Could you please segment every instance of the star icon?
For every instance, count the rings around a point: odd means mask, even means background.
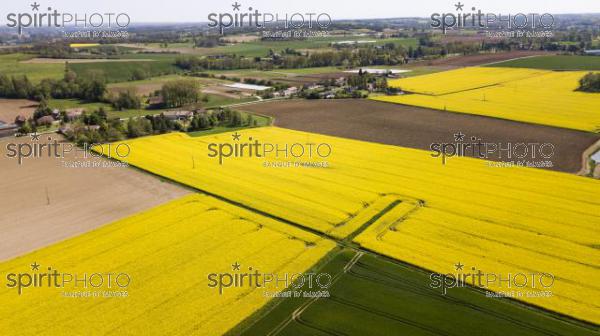
[[[31,134],[32,141],[39,141],[40,139],[40,134],[37,134],[37,132],[35,132]]]
[[[240,265],[237,261],[233,264],[232,265],[232,270],[237,271],[241,270],[240,269],[241,263]]]
[[[458,10],[462,11],[464,6],[464,3],[463,5],[460,1],[456,4],[455,5],[457,12]]]
[[[34,263],[30,265],[32,270],[35,271],[39,270],[40,265],[38,264],[36,263],[38,262],[34,262]]]
[[[454,265],[457,271],[461,270],[461,272],[464,266],[464,264],[461,264],[460,260],[458,263]]]
[[[233,10],[235,10],[239,11],[240,9],[241,4],[240,4],[236,1],[233,5],[232,3]]]
[[[454,137],[455,141],[464,141],[465,134],[463,134],[463,133],[459,131],[458,133],[454,134]]]
[[[237,141],[241,140],[240,139],[241,134],[240,134],[236,132],[233,134],[232,135],[233,140]]]
[[[39,4],[36,2],[35,2],[29,6],[33,7],[32,8],[32,11],[39,11],[40,4]]]

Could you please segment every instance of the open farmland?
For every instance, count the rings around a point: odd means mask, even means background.
[[[279,51],[288,48],[299,50],[310,50],[311,52],[330,48],[332,43],[342,41],[369,41],[374,39],[369,37],[345,35],[336,35],[325,37],[317,37],[305,39],[296,39],[279,41],[275,40],[259,40],[240,43],[236,43],[219,46],[212,48],[194,47],[192,43],[174,43],[170,44],[166,47],[161,47],[158,43],[142,44],[119,44],[122,46],[140,48],[147,51],[156,52],[178,52],[184,54],[206,55],[227,54],[234,54],[249,57],[263,57],[267,56],[270,50]],[[388,43],[392,43],[396,45],[401,45],[407,48],[410,46],[416,47],[417,43],[417,39],[413,38],[388,38],[384,39],[375,39],[373,45],[380,46]]]
[[[544,70],[476,67],[449,71],[427,75],[389,81],[389,85],[414,94],[394,96],[379,96],[372,99],[387,102],[431,108],[440,110],[479,115],[593,132],[600,132],[600,95],[575,91],[578,86],[578,80],[587,73],[580,71],[570,71],[556,72]]]
[[[21,62],[21,63],[32,64],[63,64],[67,63],[71,64],[82,63],[96,63],[103,62],[101,63],[120,62],[137,62],[154,61],[151,59],[110,59],[88,58],[83,58],[79,59],[75,58],[68,58],[64,59],[56,58],[33,58]]]
[[[145,78],[173,74],[177,73],[181,71],[174,63],[172,59],[161,60],[138,62],[134,60],[127,62],[108,62],[80,63],[68,64],[69,68],[75,72],[78,76],[87,77],[100,77],[105,79],[108,83],[123,82],[133,80],[139,78]]]
[[[454,142],[453,134],[460,131],[469,137],[475,136],[489,143],[550,143],[554,145],[554,154],[551,159],[553,166],[549,169],[575,173],[582,169],[582,155],[587,148],[600,139],[600,136],[584,132],[478,116],[453,113],[423,108],[386,103],[370,100],[299,100],[291,100],[267,102],[239,107],[238,109],[272,117],[276,126],[303,131],[420,149],[429,150],[432,143]],[[514,157],[509,159],[506,155],[502,156],[497,152],[487,158],[496,161],[513,161]],[[530,152],[527,160],[535,161]]]
[[[0,141],[0,161],[2,202],[0,202],[0,260],[4,260],[54,243],[95,228],[110,222],[152,207],[187,193],[184,189],[131,169],[120,167],[75,167],[78,162],[95,162],[101,165],[111,163],[103,158],[83,158],[83,152],[76,152],[75,148],[65,155],[64,159],[49,157],[45,154],[37,158],[25,158],[22,165],[18,164],[17,159],[6,157],[9,153],[7,147],[8,143],[25,144],[34,143],[29,136],[20,138],[5,138]],[[52,138],[64,143],[61,137],[52,134]],[[49,143],[45,135],[40,138],[40,142]]]
[[[25,75],[32,83],[37,83],[46,78],[59,79],[64,76],[65,65],[56,63],[47,64],[29,63],[25,63],[23,62],[36,56],[32,55],[20,54],[10,54],[0,55],[0,74],[11,76],[21,76]]]
[[[413,65],[420,66],[424,65],[437,66],[442,66],[450,68],[460,67],[475,66],[499,62],[510,60],[542,55],[548,55],[548,52],[544,51],[504,51],[506,52],[484,53],[444,57],[431,60],[418,61],[410,64]]]
[[[600,70],[600,57],[594,56],[579,56],[557,55],[545,56],[531,57],[506,61],[504,62],[496,63],[490,66],[497,67],[529,68],[537,69],[558,70]]]
[[[193,80],[200,86],[213,85],[223,83],[228,83],[230,82],[214,78],[205,78],[172,74],[172,75],[159,76],[147,79],[141,80],[122,82],[116,83],[112,83],[107,86],[109,92],[115,93],[121,91],[132,90],[139,95],[148,95],[156,91],[161,89],[164,84],[175,81],[182,80]]]
[[[443,295],[440,289],[430,288],[429,273],[372,255],[345,249],[318,271],[336,275],[337,279],[329,290],[331,297],[312,299],[287,298],[255,323],[249,322],[249,326],[240,334],[250,336],[271,334],[295,336],[304,335],[318,336],[343,334],[351,336],[374,335],[388,336],[392,330],[399,335],[528,335],[593,335],[592,328],[565,323],[544,313],[519,306],[506,301],[490,299],[482,293],[467,287],[460,288]]]
[[[95,297],[71,298],[63,297],[64,293],[82,291],[73,285],[60,288],[44,286],[24,289],[19,296],[16,288],[1,287],[0,296],[3,303],[0,309],[0,329],[8,333],[24,335],[100,334],[107,335],[137,334],[158,335],[222,334],[270,300],[263,292],[284,290],[273,282],[260,289],[253,286],[209,287],[208,274],[227,272],[241,274],[253,269],[264,273],[293,274],[307,271],[325,255],[335,244],[303,231],[207,196],[193,194],[105,226],[97,230],[0,264],[0,272],[5,273],[28,271],[34,261],[43,267],[73,274],[86,274],[101,273],[128,274],[130,286],[107,289],[108,283],[102,284],[98,291],[127,291],[127,297]],[[240,269],[231,268],[233,263],[240,263]],[[81,315],[82,311],[94,312]]]
[[[460,261],[478,269],[517,272],[544,272],[554,274],[557,280],[552,289],[554,296],[546,298],[523,297],[519,300],[588,321],[599,322],[600,287],[588,280],[599,277],[598,229],[600,225],[600,202],[597,197],[600,181],[556,172],[516,167],[492,168],[486,161],[467,158],[455,158],[444,166],[425,151],[368,143],[270,127],[244,131],[239,140],[234,140],[230,133],[194,138],[176,133],[127,141],[133,151],[126,161],[143,169],[316,231],[335,237],[348,236],[362,226],[360,222],[351,220],[386,198],[391,199],[389,206],[401,204],[393,216],[372,229],[383,229],[373,235],[370,227],[358,237],[358,241],[371,249],[436,272],[447,272],[452,265]],[[208,145],[223,146],[249,142],[277,145],[280,150],[287,144],[328,144],[333,151],[324,159],[319,157],[286,158],[273,152],[266,157],[247,156],[229,157],[209,157]],[[422,255],[413,256],[405,251],[414,247],[418,240],[444,236],[443,244],[422,244]],[[415,237],[406,237],[395,232],[400,221],[412,232],[416,232]],[[401,241],[413,239],[415,243],[407,247],[397,246]],[[378,245],[380,233],[386,233],[383,245]],[[328,162],[324,167],[313,167],[324,160]],[[439,250],[447,251],[447,255],[437,255]],[[526,288],[534,292],[540,289]],[[301,162],[310,164],[294,165]]]

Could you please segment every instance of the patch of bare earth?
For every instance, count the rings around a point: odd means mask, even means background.
[[[0,141],[0,170],[3,174],[0,178],[2,199],[0,203],[0,260],[6,260],[91,230],[124,217],[132,215],[188,193],[187,190],[134,169],[126,167],[100,167],[96,168],[80,167],[69,167],[72,163],[88,161],[106,165],[112,163],[106,158],[82,159],[83,153],[78,153],[74,150],[63,159],[46,156],[26,159],[19,166],[17,159],[9,158],[7,147],[10,143],[23,144],[31,144],[32,140],[29,136],[20,138],[6,138]],[[43,135],[38,143],[49,143],[48,135]],[[54,138],[64,142],[59,135],[50,135]]]
[[[519,143],[550,143],[554,145],[554,154],[549,160],[555,165],[549,169],[566,172],[577,173],[582,167],[582,153],[599,139],[600,135],[572,130],[517,122],[480,116],[468,115],[361,99],[327,100],[302,100],[298,99],[254,104],[242,107],[243,111],[253,112],[274,117],[276,126],[304,131],[419,149],[430,150],[431,143],[455,143],[454,134],[465,133],[465,142],[470,142],[470,137],[474,136],[486,143],[501,143],[504,149],[509,142],[513,146]],[[507,158],[505,152],[501,158],[497,153],[487,158],[494,161],[516,161],[515,157]],[[544,161],[538,154],[535,158],[530,154],[519,160],[534,161]]]
[[[18,115],[22,115],[26,118],[30,118],[38,105],[38,102],[22,99],[0,99],[0,121],[7,123],[13,123]]]

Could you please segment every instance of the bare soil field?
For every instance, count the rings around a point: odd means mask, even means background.
[[[237,89],[232,88],[219,85],[210,85],[212,86],[207,86],[201,89],[201,92],[207,94],[213,94],[225,97],[238,99],[244,97],[251,96],[254,92],[253,90]]]
[[[491,63],[505,61],[510,59],[542,55],[549,55],[553,53],[542,51],[512,51],[510,52],[506,52],[470,55],[450,57],[426,61],[421,61],[412,63],[406,66],[421,66],[425,65],[436,66],[463,67],[470,66],[476,66]]]
[[[63,159],[46,156],[26,159],[19,165],[16,158],[7,157],[9,143],[23,144],[32,142],[31,137],[13,138],[0,140],[0,170],[3,174],[0,178],[0,188],[2,195],[0,206],[0,261],[5,260],[85,232],[124,217],[132,215],[188,193],[185,189],[163,181],[155,177],[128,167],[99,167],[95,168],[64,166]],[[68,164],[84,161],[90,161],[108,164],[112,162],[104,158],[82,159],[83,153],[76,153],[74,149],[64,160]],[[38,143],[48,143],[48,134],[41,136]],[[50,135],[54,139],[63,141],[59,135]]]
[[[577,173],[582,168],[582,153],[598,140],[600,136],[590,133],[478,116],[460,114],[368,100],[291,100],[259,103],[243,106],[242,110],[274,117],[276,126],[298,130],[413,148],[429,150],[432,143],[457,143],[453,135],[460,133],[465,134],[464,143],[469,142],[472,135],[484,143],[502,144],[505,149],[508,142],[513,146],[518,143],[551,143],[554,147],[554,155],[549,159],[554,165],[548,169],[572,173]],[[514,156],[509,160],[505,153],[501,158],[497,151],[490,156],[488,160],[508,162],[516,160]],[[534,161],[546,160],[537,156],[533,158],[531,152],[521,160]]]
[[[33,58],[28,60],[22,61],[19,63],[43,64],[57,64],[69,62],[70,63],[88,63],[109,62],[150,62],[155,60],[149,59],[104,59],[100,58],[96,59],[70,59],[48,58]]]
[[[238,34],[240,35],[233,35],[227,36],[222,38],[222,41],[229,43],[239,43],[256,41],[260,39],[260,35]]]
[[[324,80],[331,79],[337,79],[341,77],[347,77],[351,74],[342,72],[337,72],[333,73],[328,73],[305,75],[290,76],[278,78],[274,78],[271,80],[278,82],[284,83],[289,85],[296,86],[316,84]]]
[[[156,83],[148,83],[133,85],[109,85],[108,91],[116,94],[120,92],[125,92],[131,90],[138,96],[147,96],[153,93],[158,90],[161,90],[164,83],[158,82]]]
[[[31,117],[33,113],[38,105],[38,103],[34,101],[23,99],[0,99],[0,121],[7,123],[13,123],[15,119],[19,114],[27,118]]]

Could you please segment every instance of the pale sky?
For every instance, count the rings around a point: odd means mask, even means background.
[[[328,13],[333,20],[344,19],[370,18],[409,17],[428,17],[433,13],[454,13],[456,0],[332,0],[238,0],[244,13],[250,6],[262,12],[279,13]],[[35,0],[41,5],[39,10],[45,10],[49,6],[61,12],[78,13],[126,13],[132,18],[132,23],[139,22],[206,22],[209,13],[231,13],[234,1],[176,0],[111,0],[93,1],[71,0]],[[470,10],[473,6],[485,13],[549,13],[553,14],[570,13],[600,13],[600,0],[564,0],[560,1],[550,0],[462,0],[466,10]],[[7,13],[32,13],[30,5],[35,1],[29,0],[4,0],[0,6],[0,22],[6,22]]]

